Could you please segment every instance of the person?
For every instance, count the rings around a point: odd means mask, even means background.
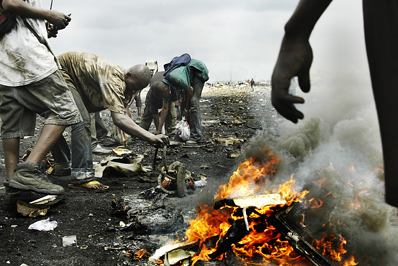
[[[385,180],[385,198],[387,203],[398,208],[398,163],[398,137],[398,91],[395,87],[398,83],[398,52],[397,48],[398,40],[398,2],[391,0],[384,1],[372,0],[363,0],[363,11],[366,47],[372,87],[379,121],[384,162]],[[299,86],[303,92],[310,92],[310,81],[309,72],[313,57],[312,49],[309,42],[309,38],[316,23],[332,1],[330,0],[301,0],[293,14],[285,26],[285,34],[283,38],[279,54],[272,76],[272,90],[271,94],[272,102],[276,110],[286,118],[295,123],[304,118],[303,113],[297,110],[293,104],[304,104],[303,98],[289,94],[289,85],[292,78],[297,75]]]
[[[194,144],[202,141],[202,135],[201,120],[199,100],[200,100],[203,88],[205,83],[209,78],[208,74],[209,72],[205,64],[199,60],[193,59],[188,54],[184,54],[179,57],[175,57],[170,63],[165,65],[165,77],[162,82],[170,86],[173,90],[182,92],[183,97],[182,106],[183,110],[182,114],[187,120],[189,124],[191,133],[189,143]]]
[[[137,91],[133,96],[128,104],[126,109],[127,113],[131,118],[132,116],[130,111],[130,107],[135,99],[136,102],[137,114],[138,118],[137,119],[137,123],[140,123],[140,120],[142,116],[142,108],[141,91]],[[156,60],[148,60],[145,63],[145,67],[146,65],[149,69],[152,77],[158,70],[158,64]]]
[[[145,66],[146,66],[150,69],[151,73],[151,77],[152,76],[158,72],[158,64],[157,60],[148,60],[145,62]]]
[[[40,0],[33,1],[27,0],[4,0],[0,3],[5,11],[16,15],[17,25],[0,39],[0,96],[1,135],[5,161],[7,180],[5,180],[6,194],[4,202],[6,207],[15,207],[15,203],[19,199],[26,201],[37,199],[47,194],[60,195],[64,193],[63,187],[50,182],[46,174],[39,166],[41,162],[67,126],[78,123],[82,123],[82,119],[71,94],[59,70],[59,64],[48,43],[48,35],[55,37],[58,31],[65,28],[72,18],[58,11],[42,9]],[[19,158],[20,139],[26,136],[34,136],[36,113],[44,116],[44,125],[36,143],[25,162],[18,164]],[[51,32],[47,32],[46,21],[55,26]]]
[[[128,134],[135,136],[146,141],[155,147],[159,147],[169,143],[168,137],[164,135],[156,135],[152,134],[138,126],[125,112],[125,107],[135,92],[147,86],[151,77],[149,69],[143,65],[136,65],[126,70],[117,64],[100,56],[91,53],[83,52],[67,52],[57,56],[62,68],[61,72],[68,86],[70,87],[83,119],[86,125],[72,126],[71,146],[72,152],[72,156],[71,160],[68,146],[62,136],[53,147],[52,152],[55,162],[63,164],[65,166],[71,162],[71,171],[72,183],[69,187],[75,188],[94,189],[106,189],[107,187],[94,180],[94,174],[91,145],[91,124],[90,113],[94,113],[106,109],[110,110],[112,119],[115,125]]]
[[[253,90],[254,82],[255,84],[253,77],[250,82],[251,87]]]
[[[156,129],[156,134],[160,134],[162,131],[163,125],[165,125],[165,131],[169,138],[175,137],[176,132],[177,118],[177,114],[175,104],[177,97],[175,90],[171,89],[170,86],[162,82],[164,78],[164,71],[160,71],[155,74],[151,79],[150,84],[150,88],[146,96],[144,112],[142,118],[140,125],[144,130],[149,130],[151,124],[153,119]],[[160,117],[158,111],[161,108]]]

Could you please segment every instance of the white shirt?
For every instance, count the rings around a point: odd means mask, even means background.
[[[17,26],[4,36],[0,41],[0,84],[13,87],[27,85],[39,81],[53,73],[58,67],[54,59],[54,55],[49,51],[47,47],[39,42],[36,37],[25,25],[22,19],[17,15]],[[44,20],[30,19],[28,17],[27,22],[47,41],[47,31]],[[41,0],[27,0],[25,1],[34,7],[41,8],[42,5]]]

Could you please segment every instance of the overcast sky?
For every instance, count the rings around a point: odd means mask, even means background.
[[[199,1],[171,0],[167,1],[155,0],[142,1],[126,0],[111,1],[107,0],[70,0],[66,1],[54,0],[53,8],[66,14],[71,14],[72,20],[69,26],[64,30],[59,32],[58,38],[49,40],[57,54],[72,50],[91,52],[105,57],[126,68],[152,59],[158,60],[160,69],[175,56],[188,53],[194,58],[203,61],[209,69],[210,81],[233,81],[250,79],[261,80],[270,79],[284,31],[284,26],[297,5],[298,0],[205,0]],[[310,39],[315,56],[312,72],[324,71],[329,72],[336,68],[347,67],[353,71],[366,68],[366,57],[364,49],[361,0],[334,0],[317,25]],[[51,0],[43,0],[43,8],[49,8]]]

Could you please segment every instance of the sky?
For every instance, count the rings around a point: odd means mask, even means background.
[[[270,79],[284,32],[284,26],[297,5],[298,0],[211,0],[195,1],[173,0],[167,1],[155,0],[143,1],[121,0],[115,1],[95,0],[71,0],[65,1],[53,0],[53,9],[71,15],[72,20],[68,27],[59,33],[58,37],[49,41],[57,54],[69,51],[84,51],[100,55],[126,68],[150,60],[158,60],[160,69],[174,57],[188,52],[191,57],[203,61],[209,69],[210,82],[223,81],[241,81],[253,78],[257,81]],[[347,66],[347,60],[351,60],[353,66],[351,70],[355,71],[359,68],[367,67],[366,57],[364,49],[361,0],[334,0],[316,26],[310,40],[314,50],[315,58],[311,72],[315,73],[324,72],[328,73],[342,66]],[[42,0],[43,8],[50,8],[50,0]]]

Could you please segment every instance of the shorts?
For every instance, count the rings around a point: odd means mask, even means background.
[[[1,139],[20,138],[27,136],[33,136],[36,124],[36,113],[44,117],[44,124],[67,126],[83,121],[72,95],[63,78],[58,70],[49,76],[37,82],[25,86],[11,87],[0,85],[0,117],[2,122],[1,127]]]

